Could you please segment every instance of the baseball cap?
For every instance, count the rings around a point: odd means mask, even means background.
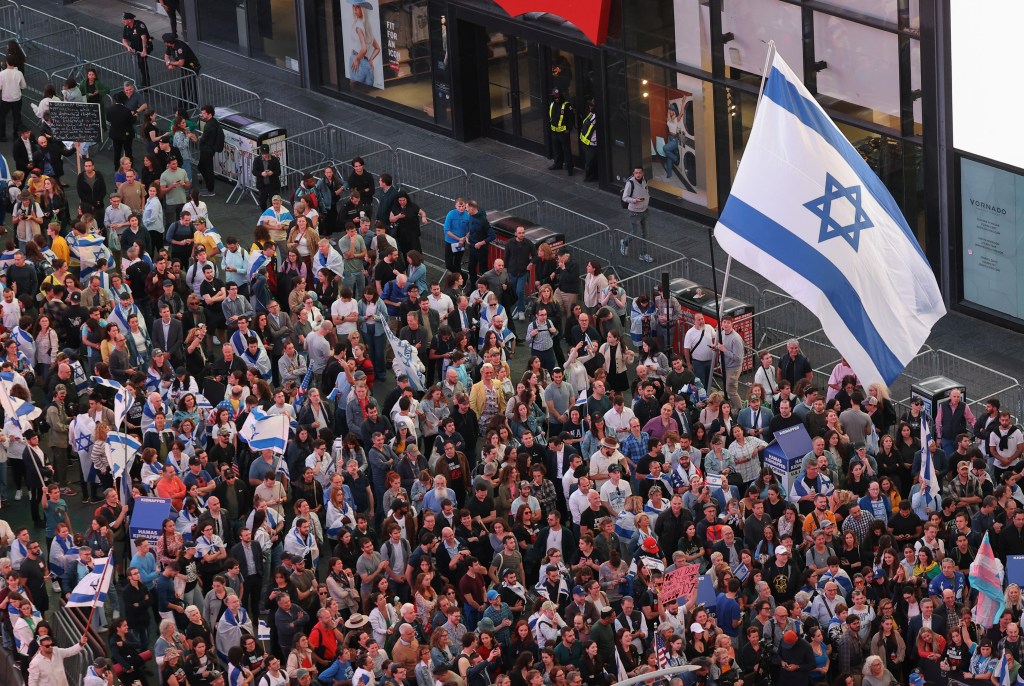
[[[798,636],[796,632],[792,630],[784,632],[783,639],[784,642],[789,645],[794,644],[798,640]]]
[[[789,554],[789,550],[786,546],[780,545],[776,547],[774,551],[776,555]]]
[[[652,537],[649,537],[644,540],[644,542],[642,546],[645,552],[654,554],[659,552],[659,548],[656,540]]]
[[[585,591],[583,587],[579,585],[576,585],[572,590],[572,594],[575,595],[585,595]]]
[[[691,624],[690,629],[691,633],[700,634],[704,633],[704,628],[699,622],[695,622]]]
[[[499,596],[498,591],[492,589],[487,592],[486,597],[487,600],[490,601],[498,598]]]

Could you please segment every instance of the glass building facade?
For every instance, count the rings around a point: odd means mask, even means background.
[[[559,87],[581,112],[592,98],[597,109],[601,187],[614,193],[635,163],[644,166],[656,205],[711,223],[718,216],[743,155],[755,111],[769,39],[892,193],[940,277],[945,291],[955,303],[959,261],[947,251],[952,232],[940,227],[958,203],[952,160],[939,153],[948,96],[938,90],[945,69],[948,10],[942,3],[895,0],[612,0],[606,42],[596,46],[564,19],[539,12],[512,18],[493,0],[238,0],[228,4],[195,2],[199,40],[247,56],[251,62],[298,70],[308,87],[463,140],[489,136],[544,155],[550,150],[545,116],[553,87]]]

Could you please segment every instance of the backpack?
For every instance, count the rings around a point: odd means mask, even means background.
[[[217,154],[223,152],[225,148],[225,137],[223,127],[218,123],[218,124],[214,141],[214,150]]]
[[[43,414],[39,416],[35,423],[37,433],[41,435],[47,434],[51,431],[51,427],[46,418],[46,410],[44,410]],[[48,410],[50,406],[53,406],[53,402],[45,408]]]
[[[629,193],[631,196],[634,191],[633,183],[633,179],[631,177],[626,181],[629,188]],[[623,209],[629,209],[629,202],[626,200],[621,200],[621,196],[620,199],[621,205]]]

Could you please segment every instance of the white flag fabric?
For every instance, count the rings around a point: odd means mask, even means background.
[[[254,452],[266,449],[270,449],[277,453],[284,453],[289,438],[289,423],[288,416],[284,414],[269,416],[259,408],[254,408],[238,433],[238,437],[247,443]]]
[[[734,184],[714,234],[726,253],[782,288],[819,318],[826,336],[856,371],[864,387],[878,380],[890,385],[919,351],[936,321],[946,313],[935,277],[919,245],[892,196],[779,55],[775,54]]]
[[[105,604],[112,574],[104,572],[109,558],[97,558],[93,570],[82,579],[78,583],[72,591],[66,605],[70,607],[90,607],[95,606],[100,607]]]
[[[388,324],[388,320],[383,308],[378,308],[377,319],[377,326],[382,327],[394,354],[392,368],[396,377],[403,374],[407,376],[412,389],[417,392],[421,392],[426,389],[425,376],[426,370],[417,350],[407,341],[400,339],[393,332]]]
[[[928,417],[922,414],[921,421],[920,439],[921,441],[921,474],[924,480],[923,489],[926,495],[929,499],[938,496],[941,498],[941,491],[933,458],[929,446],[931,435]]]
[[[114,402],[114,428],[120,428],[127,414],[129,404],[127,392],[123,385],[114,380],[96,376],[90,377],[94,384],[108,388],[115,391]]]

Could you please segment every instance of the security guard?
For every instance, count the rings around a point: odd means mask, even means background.
[[[552,165],[548,170],[558,170],[565,166],[569,176],[573,176],[573,163],[570,133],[573,127],[574,113],[571,104],[563,98],[563,94],[559,88],[554,88],[552,92],[552,100],[549,106],[548,116],[554,155]]]
[[[130,53],[135,54],[139,73],[139,88],[147,88],[150,84],[148,65],[148,55],[152,53],[153,45],[153,40],[145,23],[130,12],[124,12],[123,17],[123,34],[122,43]]]
[[[597,150],[596,107],[595,103],[592,99],[587,102],[588,111],[579,128],[579,136],[583,159],[584,182],[598,181],[597,162]]]
[[[169,70],[185,68],[181,76],[181,99],[178,108],[188,113],[199,107],[198,98],[197,81],[201,66],[199,61],[194,52],[188,44],[181,40],[173,33],[165,33],[162,37],[165,47],[164,62]]]

